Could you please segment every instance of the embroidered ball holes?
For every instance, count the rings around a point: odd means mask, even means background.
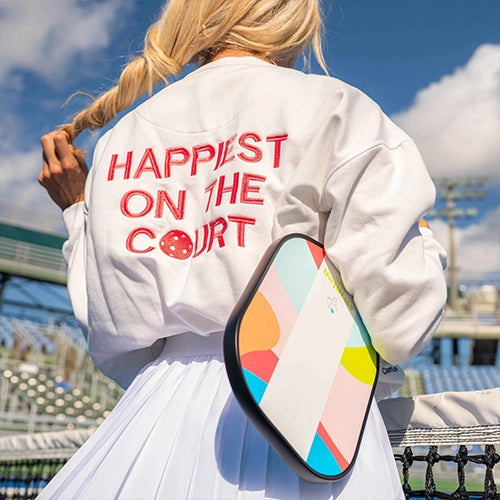
[[[181,260],[184,260],[190,257],[193,251],[193,243],[190,237],[185,232],[178,230],[172,230],[165,234],[160,241],[160,247],[163,252],[170,257]]]

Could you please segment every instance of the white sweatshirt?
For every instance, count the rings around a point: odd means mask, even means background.
[[[71,206],[63,215],[70,236],[63,249],[69,266],[68,287],[76,317],[86,332],[89,351],[99,369],[126,387],[144,364],[155,358],[168,336],[191,332],[204,336],[224,330],[226,320],[265,249],[277,237],[297,231],[324,242],[329,257],[341,273],[346,289],[352,294],[379,354],[390,363],[406,362],[422,349],[435,331],[447,296],[444,276],[445,254],[428,229],[419,229],[418,220],[434,203],[435,189],[414,143],[363,93],[335,79],[278,67],[252,57],[224,58],[204,66],[158,93],[121,119],[97,144],[86,188],[85,202]]]

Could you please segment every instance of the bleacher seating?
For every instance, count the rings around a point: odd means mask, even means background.
[[[63,330],[65,335],[70,338],[73,343],[77,346],[85,350],[86,350],[86,344],[85,339],[82,333],[81,329],[73,327],[68,325],[64,325]]]
[[[92,426],[98,425],[107,415],[121,396],[123,390],[97,370],[86,353],[85,339],[79,329],[63,324],[43,324],[24,319],[0,315],[0,386],[0,434],[33,431],[39,431]]]
[[[0,315],[0,346],[11,348],[15,343],[16,335],[21,345],[21,349],[31,349],[36,352],[41,352],[45,354],[50,354],[54,352],[55,346],[48,333],[49,326],[29,320],[12,317],[8,316]]]
[[[425,347],[421,353],[403,367],[407,372],[411,372],[414,377],[416,373],[421,379],[423,387],[422,395],[448,391],[467,391],[488,389],[500,386],[500,369],[493,365],[470,365],[470,357],[473,341],[468,338],[461,338],[457,344],[458,352],[453,355],[451,339],[435,339]],[[396,396],[403,395],[397,392]],[[405,393],[404,395],[415,395]],[[446,360],[445,364],[442,359]]]
[[[30,344],[34,346],[35,350],[50,354],[54,352],[54,343],[46,334],[47,326],[27,320],[14,320],[14,328],[25,336]]]
[[[4,347],[11,348],[14,342],[14,326],[13,321],[9,318],[5,316],[0,315],[0,346]]]
[[[24,371],[21,364],[19,370],[5,369],[1,374],[3,381],[2,389],[8,388],[0,401],[0,411],[4,416],[8,414],[15,420],[17,415],[21,414],[28,415],[45,423],[43,430],[58,428],[74,428],[78,426],[98,425],[109,413],[121,395],[122,391],[113,381],[104,380],[103,376],[94,377],[94,387],[89,386],[88,380],[84,382],[84,388],[73,387],[59,375],[54,375],[54,369],[43,368],[37,374],[31,371]],[[53,425],[47,424],[46,419],[53,420]]]
[[[85,339],[78,328],[66,324],[52,323],[44,324],[0,314],[0,381],[1,385],[0,404],[0,416],[5,420],[6,413],[31,415],[43,422],[45,431],[53,424],[58,424],[58,428],[72,428],[80,426],[96,425],[108,414],[123,392],[118,386],[98,372],[86,354]],[[500,369],[497,365],[469,366],[472,340],[463,338],[458,343],[458,352],[453,353],[451,339],[435,339],[414,359],[403,367],[407,374],[407,385],[391,396],[411,396],[449,391],[471,391],[500,387]],[[45,423],[45,419],[53,421],[50,425]],[[27,370],[31,361],[32,369]]]
[[[437,365],[433,365],[420,368],[425,392],[428,394],[449,391],[465,391],[480,390],[500,387],[500,370],[494,366],[472,366],[464,367],[452,366],[448,368],[444,368]]]

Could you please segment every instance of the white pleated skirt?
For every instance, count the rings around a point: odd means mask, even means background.
[[[405,498],[384,424],[376,403],[372,406],[356,462],[351,472],[343,479],[332,483],[315,484],[304,481],[292,472],[247,419],[232,394],[224,366],[222,352],[222,334],[205,338],[192,334],[184,334],[168,340],[162,354],[140,372],[114,409],[99,428],[68,462],[43,491],[37,499],[86,500],[161,500],[247,499],[310,500],[349,499],[354,500],[388,500]]]

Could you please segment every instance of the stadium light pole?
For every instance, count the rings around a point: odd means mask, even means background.
[[[427,215],[429,218],[438,217],[447,220],[449,235],[449,246],[448,253],[449,261],[448,265],[450,294],[449,299],[449,304],[452,310],[458,311],[458,294],[457,275],[455,234],[456,220],[459,219],[476,217],[479,213],[477,208],[471,207],[465,209],[457,207],[457,200],[464,200],[469,201],[483,199],[487,193],[483,188],[487,180],[485,177],[454,177],[452,178],[444,177],[433,180],[438,190],[438,199],[446,201],[446,207],[440,210],[436,209],[431,210]]]

